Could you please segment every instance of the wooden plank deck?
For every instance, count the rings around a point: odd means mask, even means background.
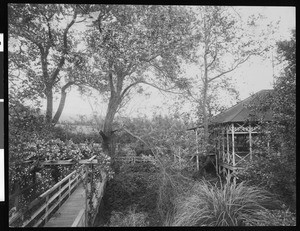
[[[85,190],[82,183],[78,185],[78,186],[75,190],[71,195],[46,224],[45,223],[44,227],[71,227],[76,218],[81,210],[86,208],[85,202],[86,202],[85,194]]]

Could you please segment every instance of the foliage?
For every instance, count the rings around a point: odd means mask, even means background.
[[[295,183],[295,178],[293,177],[295,174],[294,164],[286,160],[285,156],[279,155],[273,152],[271,152],[265,155],[259,156],[243,170],[239,172],[239,176],[240,180],[246,180],[253,185],[260,185],[271,191],[278,196],[278,198],[282,199],[294,208],[293,196],[294,198],[296,194]]]
[[[113,211],[110,220],[110,227],[144,227],[149,225],[149,223],[147,220],[147,213],[143,213],[141,212],[137,213],[133,207],[133,209],[130,207],[128,212],[125,214],[118,212]]]
[[[79,42],[75,38],[72,27],[80,16],[81,11],[79,6],[62,4],[20,4],[8,4],[9,40],[9,81],[11,89],[10,93],[24,101],[29,100],[39,100],[43,98],[47,98],[46,117],[48,122],[57,122],[62,112],[66,97],[66,90],[72,85],[80,83],[80,78],[75,74],[80,69],[77,58],[79,57],[76,48]],[[61,97],[60,105],[53,119],[52,117],[54,93],[59,93]]]
[[[238,93],[230,81],[228,74],[233,72],[243,64],[249,60],[250,56],[259,55],[267,48],[262,45],[263,38],[267,38],[267,31],[258,31],[256,25],[258,20],[254,18],[250,21],[244,21],[233,8],[222,6],[202,6],[195,9],[199,16],[197,22],[196,30],[199,35],[197,57],[199,60],[197,63],[200,70],[197,78],[193,77],[192,84],[193,88],[189,88],[187,92],[187,97],[193,102],[197,104],[197,108],[199,119],[199,123],[203,124],[204,128],[203,142],[205,147],[204,150],[204,156],[208,151],[207,149],[209,133],[208,128],[209,119],[212,115],[212,112],[221,109],[216,103],[221,98],[216,96],[216,92],[220,92],[223,98],[224,94],[238,97]]]
[[[174,213],[176,202],[176,198],[180,195],[185,195],[185,194],[193,184],[193,181],[189,178],[182,175],[180,171],[175,167],[169,164],[171,159],[165,158],[160,158],[156,157],[156,162],[159,167],[159,171],[156,175],[156,179],[157,179],[156,183],[158,192],[157,197],[157,211],[159,214],[162,221],[166,220],[170,217],[174,215]]]
[[[252,109],[261,112],[271,109],[273,113],[273,121],[261,123],[260,132],[266,136],[261,136],[259,149],[260,155],[247,169],[240,174],[240,178],[244,180],[248,180],[254,184],[261,184],[266,186],[271,191],[278,195],[293,209],[295,209],[296,193],[296,126],[296,75],[295,52],[295,32],[293,32],[293,36],[290,41],[283,41],[278,43],[278,51],[286,66],[281,76],[277,78],[273,92],[268,98],[261,99],[260,105]],[[269,143],[269,148],[267,148]]]
[[[195,38],[192,34],[192,29],[195,18],[191,11],[185,7],[149,5],[138,5],[134,6],[128,5],[114,5],[105,13],[99,12],[97,21],[86,37],[86,41],[88,45],[89,57],[89,64],[86,68],[90,74],[85,76],[88,84],[100,92],[108,102],[108,106],[103,128],[101,134],[103,138],[103,149],[110,155],[115,155],[115,150],[113,128],[115,116],[119,109],[130,100],[130,95],[131,91],[141,84],[146,84],[159,89],[168,91],[177,88],[181,89],[186,87],[187,84],[184,78],[180,78],[180,64],[185,60],[190,59],[191,53],[194,47]]]
[[[127,165],[123,165],[114,180],[121,178],[119,182],[114,185],[116,189],[122,185],[126,192],[118,193],[118,195],[124,195],[126,201],[130,204],[128,194],[135,195],[143,188],[142,186],[136,187],[138,178],[145,175],[144,170],[151,171],[143,181],[148,184],[147,192],[142,196],[142,200],[136,199],[135,203],[139,205],[150,204],[149,208],[159,215],[159,220],[163,220],[172,215],[174,204],[174,200],[177,196],[185,191],[191,185],[191,180],[180,173],[185,169],[190,168],[189,160],[194,151],[195,146],[194,141],[195,140],[193,132],[186,131],[188,124],[180,118],[164,117],[157,115],[150,120],[145,118],[135,118],[133,119],[123,118],[122,121],[126,130],[119,132],[119,138],[120,148],[118,155],[122,154],[127,155],[147,154],[154,164],[154,173],[150,164],[136,164],[130,167],[131,173],[123,170],[129,170]],[[139,173],[134,166],[143,166],[144,169],[139,168]],[[153,215],[150,212],[149,216]]]
[[[9,194],[15,196],[10,198],[10,207],[15,207],[25,209],[27,204],[52,186],[56,182],[60,180],[77,167],[78,164],[68,167],[61,166],[51,167],[41,167],[39,163],[46,160],[87,159],[96,154],[100,165],[94,169],[93,173],[95,178],[99,178],[100,168],[106,172],[111,179],[114,173],[110,167],[110,157],[103,155],[100,147],[92,142],[88,142],[77,144],[69,140],[63,141],[59,139],[55,138],[56,132],[44,122],[44,116],[40,115],[38,110],[23,106],[20,102],[11,101],[9,119],[10,124],[9,137]]]
[[[195,134],[191,131],[185,130],[192,125],[188,123],[181,118],[175,118],[171,116],[154,115],[152,119],[142,118],[123,118],[122,121],[126,129],[136,136],[134,137],[126,132],[125,130],[120,132],[118,140],[121,148],[127,143],[138,155],[143,154],[153,156],[154,154],[160,157],[166,157],[175,168],[182,169],[189,167],[190,163],[189,162],[191,157],[196,151],[196,147]],[[135,137],[140,137],[144,142],[137,138]]]
[[[84,127],[80,127],[81,126],[80,124],[78,129],[78,125],[71,125],[67,124],[69,125],[63,125],[57,126],[52,129],[55,134],[55,138],[56,137],[63,141],[71,140],[75,143],[80,144],[78,143],[90,142],[99,143],[101,142],[101,138],[98,132],[92,132],[94,131],[88,132],[90,131],[85,132],[85,128],[84,128],[85,125],[82,126]]]
[[[173,220],[172,225],[177,226],[237,226],[244,225],[248,222],[260,222],[268,218],[261,215],[257,217],[257,211],[265,211],[264,206],[269,204],[271,199],[267,192],[257,187],[247,186],[243,183],[237,185],[228,183],[219,187],[203,180],[203,181],[196,183],[188,195],[179,198],[176,207],[176,212]]]
[[[137,211],[146,212],[148,213],[150,225],[161,225],[163,220],[164,220],[169,216],[173,215],[175,198],[187,191],[192,184],[192,180],[180,174],[179,170],[169,165],[169,159],[155,159],[155,164],[147,163],[123,164],[118,172],[112,180],[108,182],[104,199],[107,203],[108,209],[111,211],[125,211],[130,206],[136,206]]]
[[[154,185],[155,179],[154,174],[157,170],[156,166],[151,166],[151,164],[141,163],[137,163],[133,165],[130,164],[123,166],[119,172],[113,179],[108,182],[106,189],[106,194],[105,196],[111,210],[124,211],[127,207],[131,205],[136,204],[138,209],[142,211],[148,211],[155,208],[155,192]]]
[[[264,217],[266,219],[260,220],[256,220],[246,219],[246,220],[245,224],[248,226],[296,226],[296,217],[294,213],[292,213],[288,210],[264,210],[262,211],[258,211],[256,215]]]
[[[99,74],[89,76],[91,82],[91,86],[104,93],[103,91],[116,91],[115,94],[120,94],[119,90],[123,90],[124,94],[132,87],[139,83],[145,83],[147,79],[151,80],[151,77],[146,74],[153,67],[153,72],[161,77],[176,80],[180,62],[179,57],[188,58],[194,41],[191,32],[192,23],[194,19],[194,15],[184,7],[168,6],[151,6],[141,5],[137,6],[121,5],[114,5],[106,15],[102,12],[99,13],[99,21],[97,27],[91,29],[86,39],[91,51],[93,67]],[[113,86],[118,82],[121,89],[110,89],[109,80],[106,76],[111,69],[113,70]]]

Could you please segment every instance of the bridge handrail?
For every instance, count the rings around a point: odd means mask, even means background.
[[[71,192],[72,189],[77,186],[80,181],[78,180],[79,176],[79,174],[71,180],[72,176],[78,172],[75,170],[72,172],[64,178],[34,200],[29,204],[26,210],[28,211],[29,210],[39,203],[44,199],[46,199],[46,200],[36,211],[30,218],[23,222],[22,228],[23,227],[24,227],[30,223],[37,216],[44,210],[46,209],[45,214],[43,217],[47,222],[48,216],[53,209],[58,205],[61,203],[56,203],[49,208],[48,209],[48,204],[50,203],[58,197],[60,197],[59,202],[63,199],[68,195],[70,196]],[[9,221],[9,225],[13,224],[15,221],[24,215],[25,214],[21,212],[17,212]],[[56,189],[59,188],[59,191],[54,195],[50,198],[49,199],[49,195]],[[63,193],[63,197],[61,197],[62,192],[68,187],[69,188],[67,192],[69,192],[64,194]],[[69,182],[62,188],[60,187],[67,181]],[[76,184],[71,187],[72,183],[76,180]],[[83,166],[81,166],[81,171],[84,171]],[[86,173],[82,172],[84,173],[84,178]],[[39,223],[41,223],[40,220]],[[47,212],[50,211],[49,213]]]
[[[71,226],[72,227],[84,227],[86,226],[85,213],[85,209],[82,209],[78,214],[75,220]]]

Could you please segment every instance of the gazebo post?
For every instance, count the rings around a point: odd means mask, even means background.
[[[196,161],[197,167],[196,165],[197,171],[199,171],[199,157],[198,142],[198,130],[196,127]]]
[[[226,132],[227,146],[227,161],[228,165],[230,161],[229,152],[230,152],[229,147],[229,133],[228,135],[229,126],[226,126]]]
[[[224,130],[224,126],[222,126],[221,129],[222,133],[221,131],[222,137],[222,157],[221,155],[222,159],[222,163],[224,163],[225,149],[225,141],[224,137],[225,133]],[[221,167],[219,164],[219,173],[221,173]]]
[[[234,137],[234,125],[232,122],[232,129],[231,127],[232,131],[232,163],[234,167],[235,165],[235,152]]]
[[[216,167],[216,174],[218,174],[218,167],[219,169],[218,164],[218,160],[220,155],[221,149],[220,151],[221,145],[220,134],[219,130],[220,132],[220,128],[219,125],[217,131],[218,137],[218,141],[217,139],[218,145],[218,152],[217,152],[215,157]]]
[[[252,129],[250,124],[249,127],[249,143],[250,157],[250,161],[252,161]]]

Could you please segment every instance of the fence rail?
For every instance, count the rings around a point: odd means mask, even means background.
[[[130,162],[136,163],[137,162],[152,162],[153,160],[148,157],[138,156],[117,156],[119,157],[115,157],[115,161],[125,162],[129,163]]]
[[[64,200],[70,196],[72,192],[77,186],[80,182],[80,174],[84,179],[86,176],[86,172],[83,166],[78,170],[82,173],[79,173],[75,170],[56,184],[51,188],[42,194],[37,198],[29,204],[25,212],[18,212],[9,219],[9,224],[12,228],[15,223],[21,219],[22,223],[21,227],[29,226],[30,223],[32,227],[37,227],[43,223],[48,221],[50,215],[57,207],[61,205]],[[31,210],[35,210],[31,213],[30,217],[23,221],[23,216]],[[39,208],[35,208],[38,204]]]

